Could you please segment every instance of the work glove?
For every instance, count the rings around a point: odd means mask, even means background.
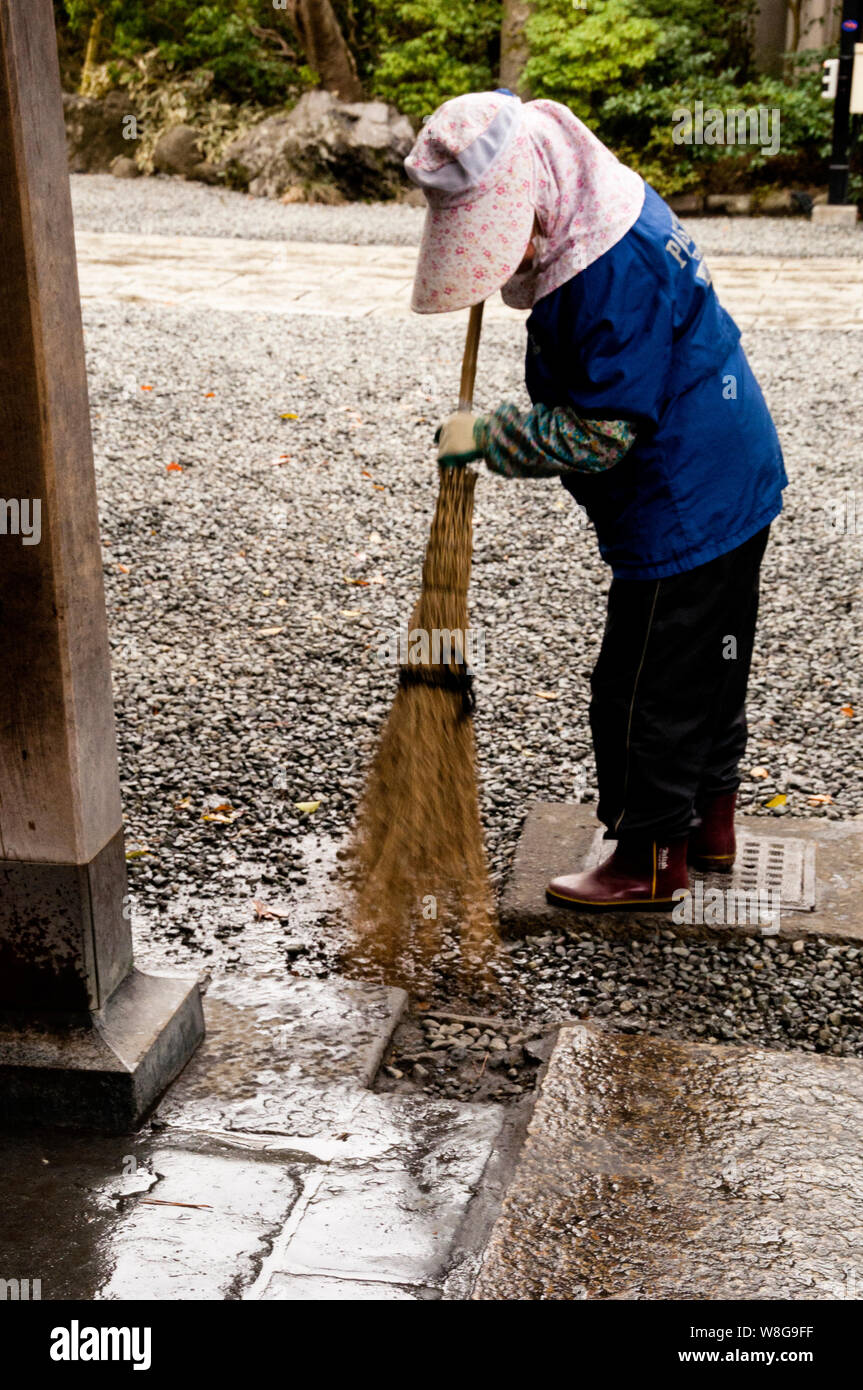
[[[482,418],[467,410],[463,410],[450,415],[438,429],[435,435],[435,440],[438,445],[438,462],[443,467],[461,467],[482,457],[482,450],[479,446],[478,439],[479,431],[476,426],[482,426]]]

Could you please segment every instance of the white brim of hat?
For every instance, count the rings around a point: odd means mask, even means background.
[[[498,181],[474,200],[454,206],[428,203],[410,307],[417,313],[436,313],[465,308],[485,300],[509,280],[524,257],[533,226],[534,207],[530,196],[532,165],[529,149],[521,148],[509,155]]]

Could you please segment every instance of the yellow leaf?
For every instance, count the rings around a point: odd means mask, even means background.
[[[787,795],[779,793],[765,803],[766,807],[770,809],[785,805],[787,801]]]
[[[202,820],[206,822],[227,823],[231,823],[245,812],[235,809],[228,803],[223,803],[202,815]]]
[[[140,858],[150,854],[150,851],[143,849],[126,850],[125,856],[126,860],[132,860]]]
[[[313,814],[319,807],[321,803],[320,800],[305,802],[295,803],[295,809],[302,813],[309,814]]]
[[[286,412],[288,413],[282,413],[280,417],[285,420],[295,420],[299,418],[296,413]]]

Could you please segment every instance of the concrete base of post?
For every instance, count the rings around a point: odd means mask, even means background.
[[[199,986],[188,979],[150,975],[132,969],[114,991],[102,1009],[63,1019],[0,1015],[0,1126],[32,1125],[68,1126],[117,1133],[132,1130],[183,1068],[205,1034]]]
[[[856,205],[836,204],[818,204],[812,208],[811,220],[813,224],[831,227],[852,227],[858,222],[858,209]]]

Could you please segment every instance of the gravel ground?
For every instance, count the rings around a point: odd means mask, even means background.
[[[395,680],[377,650],[410,612],[435,497],[432,426],[453,405],[462,330],[449,322],[311,319],[102,303],[85,309],[135,935],[144,962],[319,974],[345,965],[337,856]],[[750,767],[768,771],[744,782],[742,802],[748,812],[849,818],[862,815],[860,533],[831,529],[826,502],[857,496],[857,528],[863,528],[859,485],[860,342],[852,333],[748,333],[748,348],[781,430],[792,483],[766,559],[762,621],[752,677]],[[511,484],[483,474],[477,491],[473,617],[487,635],[476,719],[487,843],[496,884],[506,871],[530,800],[571,798],[581,775],[595,796],[587,716],[588,674],[598,649],[608,576],[580,514],[557,483]],[[863,1054],[860,960],[854,951],[812,943],[799,954],[768,942],[677,945],[659,926],[654,943],[603,943],[578,933],[513,944],[499,963],[504,999],[448,997],[447,963],[417,1003],[506,1016],[502,1039],[589,1010],[615,1022],[699,1037]],[[521,397],[521,325],[493,323],[483,336],[477,405]],[[476,1058],[428,1070],[427,1085],[457,1094],[477,1094]],[[519,1091],[535,1061],[527,1055],[515,1078],[495,1072]],[[772,813],[763,806],[780,789],[788,804]]]
[[[309,241],[362,244],[419,244],[424,210],[402,204],[324,206],[280,203],[165,176],[149,177],[119,183],[110,175],[71,175],[76,226],[83,231]],[[690,229],[706,254],[794,257],[841,256],[863,258],[863,222],[855,229],[817,228],[802,218],[751,218],[703,217],[690,220]]]

